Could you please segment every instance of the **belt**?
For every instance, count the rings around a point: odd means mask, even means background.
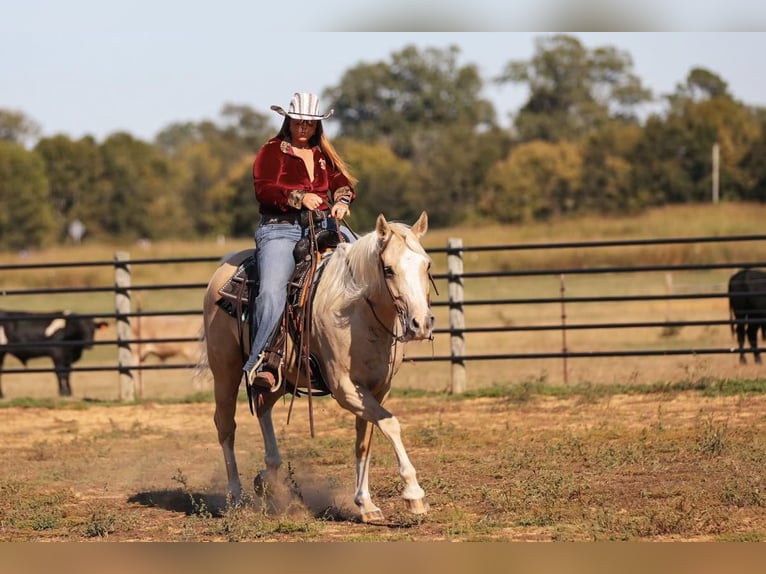
[[[299,224],[305,227],[309,226],[309,216],[311,215],[314,224],[320,223],[327,218],[326,211],[314,210],[316,211],[302,210],[299,212],[293,212],[274,214],[261,214],[261,224]]]

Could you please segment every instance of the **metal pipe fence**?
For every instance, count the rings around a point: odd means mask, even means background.
[[[708,285],[682,293],[672,292],[569,295],[566,282],[574,277],[635,275],[713,272],[766,266],[765,260],[736,259],[695,263],[623,266],[613,265],[466,270],[472,264],[465,255],[481,253],[546,252],[571,248],[585,254],[597,248],[621,248],[669,245],[758,242],[766,242],[766,235],[736,236],[470,246],[465,246],[461,239],[450,239],[446,248],[428,249],[432,256],[446,255],[446,271],[433,274],[435,281],[448,283],[433,300],[433,308],[447,311],[449,326],[435,329],[435,334],[449,335],[450,344],[448,353],[405,357],[412,362],[450,362],[452,392],[459,393],[465,389],[467,363],[475,361],[530,359],[540,360],[563,359],[566,381],[566,360],[584,357],[608,357],[730,354],[738,350],[731,347],[686,347],[572,350],[568,347],[567,332],[658,328],[670,330],[691,327],[734,326],[737,322],[725,318],[606,321],[584,317],[569,321],[574,306],[709,300],[729,298],[723,287]],[[21,309],[8,309],[2,302],[9,297],[52,297],[65,294],[114,294],[114,308],[100,313],[76,313],[80,317],[114,320],[118,328],[116,340],[94,340],[94,346],[113,346],[117,351],[117,363],[98,366],[87,365],[73,366],[72,371],[114,371],[120,375],[120,399],[128,401],[141,395],[134,376],[142,370],[181,369],[195,368],[193,364],[137,364],[133,351],[136,346],[152,343],[192,343],[200,340],[190,337],[142,338],[134,335],[129,319],[152,316],[201,316],[201,308],[145,311],[133,309],[132,296],[145,291],[205,290],[207,282],[175,282],[132,285],[132,268],[148,265],[219,263],[220,257],[133,259],[126,253],[117,253],[112,261],[96,261],[0,264],[0,307],[9,317]],[[8,278],[16,271],[47,270],[106,267],[114,270],[114,283],[110,285],[82,286],[13,287]],[[465,335],[483,333],[501,336],[511,333],[543,333],[561,331],[561,348],[519,352],[490,352],[468,353]],[[560,310],[556,322],[535,320],[520,324],[483,324],[467,326],[467,321],[475,312],[466,309],[488,307],[494,310],[504,307],[540,310],[554,305]],[[510,281],[524,278],[555,279],[559,287],[559,295],[544,295],[502,297],[499,292],[511,291]],[[3,369],[3,373],[32,373],[55,372],[52,368]],[[10,353],[22,344],[5,342],[0,337],[0,352]],[[496,281],[492,288],[468,289],[486,280]],[[493,296],[465,297],[477,291],[493,291]]]

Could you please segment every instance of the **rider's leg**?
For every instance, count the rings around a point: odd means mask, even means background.
[[[296,224],[276,223],[260,225],[256,231],[256,242],[260,284],[253,314],[253,319],[255,326],[255,334],[252,342],[250,355],[243,369],[250,382],[254,382],[253,371],[258,371],[260,356],[267,344],[284,311],[286,299],[286,288],[294,269],[293,251],[295,244],[301,237],[301,226]]]

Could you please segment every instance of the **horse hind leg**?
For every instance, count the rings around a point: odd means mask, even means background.
[[[238,385],[233,392],[228,389],[221,389],[216,383],[215,392],[215,400],[216,404],[214,420],[218,435],[218,439],[222,449],[223,453],[227,476],[228,491],[234,504],[238,504],[241,500],[242,490],[234,448],[236,428],[235,416],[236,406],[236,400]]]
[[[254,488],[257,495],[263,496],[273,492],[278,483],[279,471],[283,462],[278,446],[272,418],[272,408],[282,393],[257,393],[254,398],[257,404],[256,412],[264,444],[264,458],[265,468],[258,472],[254,480]]]

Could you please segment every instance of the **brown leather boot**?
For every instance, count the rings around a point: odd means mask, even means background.
[[[253,380],[253,385],[267,390],[270,392],[275,392],[279,387],[275,376],[271,372],[264,370],[265,371],[258,372]]]

